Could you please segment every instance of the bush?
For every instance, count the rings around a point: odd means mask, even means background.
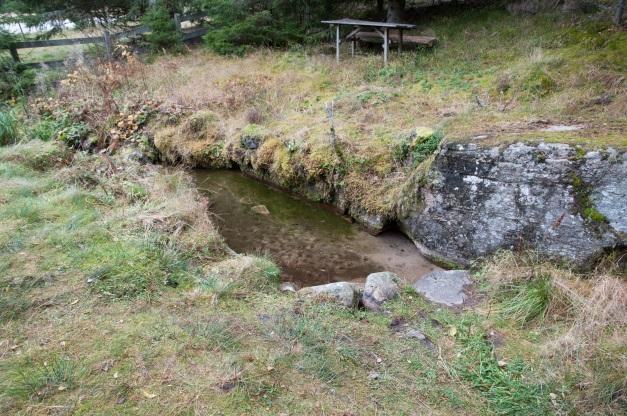
[[[90,143],[88,141],[91,131],[88,125],[83,122],[78,122],[80,123],[73,124],[59,131],[58,135],[58,139],[63,142],[70,147],[75,148],[81,148],[86,149],[90,147]]]
[[[17,140],[17,132],[16,119],[11,111],[0,111],[0,145],[5,145],[15,143]]]
[[[11,58],[5,57],[0,57],[0,100],[6,100],[26,95],[35,85],[35,71],[22,64],[14,62]]]
[[[300,43],[305,39],[305,35],[312,24],[319,24],[320,17],[332,15],[333,3],[329,1],[317,2],[304,8],[301,1],[287,0],[239,0],[235,6],[231,0],[205,0],[205,8],[213,19],[212,23],[214,27],[204,37],[205,41],[210,48],[221,54],[232,54],[241,55],[251,46],[260,46],[283,47],[293,43]]]
[[[145,38],[154,51],[159,51],[164,49],[175,50],[180,48],[181,44],[181,39],[180,34],[176,31],[176,26],[167,8],[160,4],[159,6],[152,9],[142,18],[143,22],[149,27],[151,31]]]
[[[408,165],[416,166],[425,160],[437,150],[439,145],[443,138],[442,131],[436,131],[426,128],[418,128],[413,130],[408,134],[402,135],[394,145],[391,150],[393,158],[398,162],[409,162]]]

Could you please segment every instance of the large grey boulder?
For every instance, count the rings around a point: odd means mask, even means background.
[[[627,208],[627,152],[610,149],[585,153],[580,149],[564,144],[532,144],[518,143],[496,147],[486,147],[471,143],[449,143],[444,145],[431,166],[426,185],[417,185],[407,192],[404,212],[399,212],[399,221],[403,229],[427,257],[467,265],[474,259],[488,256],[499,250],[509,250],[521,248],[533,249],[550,258],[570,262],[582,268],[591,267],[605,252],[626,244],[627,216],[623,214]],[[596,209],[607,221],[596,220],[589,215]]]
[[[367,277],[362,298],[362,303],[367,309],[374,310],[378,310],[384,302],[393,298],[399,295],[399,286],[400,278],[396,274],[389,272],[380,272],[378,273],[372,273]]]
[[[356,305],[358,300],[358,293],[354,284],[347,282],[338,282],[329,284],[306,287],[301,289],[297,292],[300,297],[309,298],[314,298],[334,301],[348,307],[352,307]]]
[[[465,291],[472,283],[469,272],[465,270],[454,270],[450,271],[437,271],[431,272],[423,276],[416,281],[413,286],[416,291],[428,300],[432,302],[449,306],[461,306],[467,298]]]

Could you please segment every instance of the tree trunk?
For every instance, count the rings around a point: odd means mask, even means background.
[[[405,7],[405,0],[388,0],[387,17],[387,22],[393,22],[397,23],[402,21],[403,14]]]
[[[614,21],[615,25],[620,26],[622,26],[623,17],[625,6],[625,0],[619,0],[616,7],[616,13],[615,11]]]

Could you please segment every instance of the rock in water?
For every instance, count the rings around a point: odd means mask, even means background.
[[[252,211],[258,214],[265,215],[270,215],[270,212],[265,205],[258,205],[251,208]]]
[[[347,307],[353,307],[357,302],[356,290],[354,284],[347,282],[337,282],[328,284],[316,286],[306,287],[301,289],[297,292],[299,296],[304,297],[327,299],[335,301]]]
[[[437,271],[431,272],[423,276],[416,281],[413,286],[416,291],[425,297],[429,301],[449,306],[459,306],[463,304],[466,299],[466,294],[464,290],[469,287],[472,283],[469,272],[465,270],[453,270],[451,271]]]
[[[372,273],[367,277],[362,300],[363,305],[368,309],[377,311],[384,302],[399,295],[399,284],[400,279],[396,274],[389,272]]]

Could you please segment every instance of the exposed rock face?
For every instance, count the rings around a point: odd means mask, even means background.
[[[301,289],[297,292],[299,296],[303,297],[318,298],[324,300],[330,300],[335,301],[347,307],[354,307],[357,303],[358,297],[358,293],[354,284],[347,282],[336,282],[336,283],[307,287]]]
[[[461,306],[467,298],[465,291],[472,283],[469,272],[465,270],[453,270],[451,271],[435,271],[427,274],[418,279],[414,284],[414,289],[428,300],[432,302],[449,306]]]
[[[367,277],[362,298],[362,302],[365,307],[371,310],[378,310],[384,302],[398,296],[399,292],[399,286],[400,278],[396,274],[389,272],[381,272],[379,273],[372,273]]]
[[[532,248],[552,258],[571,261],[582,267],[589,265],[606,250],[625,245],[625,234],[627,227],[627,154],[611,150],[585,153],[571,146],[562,144],[541,144],[534,146],[518,143],[502,147],[485,148],[472,144],[447,143],[442,149],[431,167],[428,185],[415,189],[415,210],[400,218],[401,226],[425,254],[433,258],[463,264],[501,249]],[[602,214],[607,220],[600,219],[594,212]]]

